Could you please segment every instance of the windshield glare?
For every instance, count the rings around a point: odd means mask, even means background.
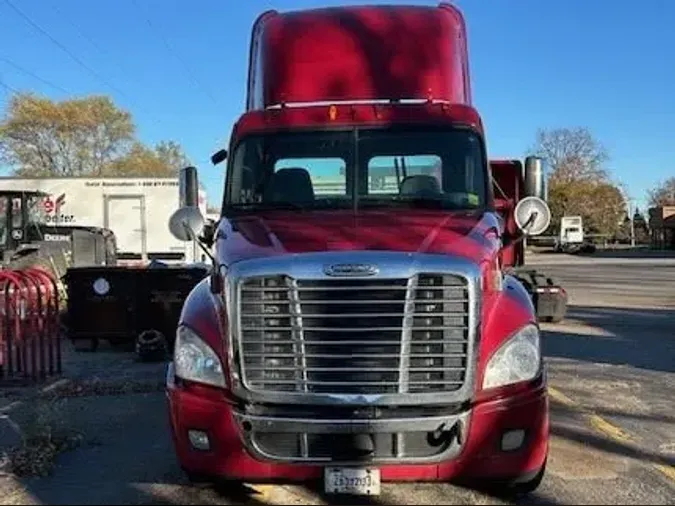
[[[351,208],[356,197],[359,207],[377,207],[418,205],[454,209],[478,209],[486,204],[486,168],[479,138],[472,132],[462,129],[404,131],[394,130],[360,130],[274,134],[251,136],[239,143],[231,160],[225,202],[226,207],[251,209],[266,208]]]

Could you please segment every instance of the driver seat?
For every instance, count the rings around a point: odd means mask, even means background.
[[[264,191],[263,198],[263,202],[278,202],[307,203],[315,200],[315,195],[310,175],[306,169],[302,168],[284,168],[275,172],[268,181]]]
[[[413,175],[404,178],[400,185],[399,194],[403,196],[427,197],[437,197],[442,195],[441,185],[436,177],[428,175]]]

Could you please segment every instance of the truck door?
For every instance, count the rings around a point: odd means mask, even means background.
[[[141,195],[105,195],[104,200],[104,227],[112,230],[115,235],[119,259],[141,259],[147,262],[147,235],[145,205],[145,197]]]

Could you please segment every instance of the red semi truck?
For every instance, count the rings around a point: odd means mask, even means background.
[[[201,243],[214,255],[213,272],[187,296],[178,327],[174,355],[166,374],[173,441],[180,465],[190,477],[259,482],[323,480],[326,493],[378,494],[381,481],[470,481],[522,492],[534,491],[543,477],[548,454],[549,416],[546,374],[535,307],[524,285],[502,268],[506,257],[524,236],[543,232],[551,216],[533,181],[541,176],[541,159],[529,158],[521,166],[524,198],[496,199],[482,119],[472,104],[465,22],[460,12],[448,3],[435,6],[357,6],[262,14],[253,26],[246,109],[233,128],[229,149],[214,155],[213,163],[228,160],[221,219],[208,233],[198,208],[187,206],[177,210],[169,225],[176,237],[189,241],[202,234]],[[196,177],[194,168],[183,173]]]

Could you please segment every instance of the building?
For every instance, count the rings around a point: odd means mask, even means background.
[[[649,209],[649,225],[651,237],[651,247],[657,249],[675,249],[675,206],[661,206]]]

